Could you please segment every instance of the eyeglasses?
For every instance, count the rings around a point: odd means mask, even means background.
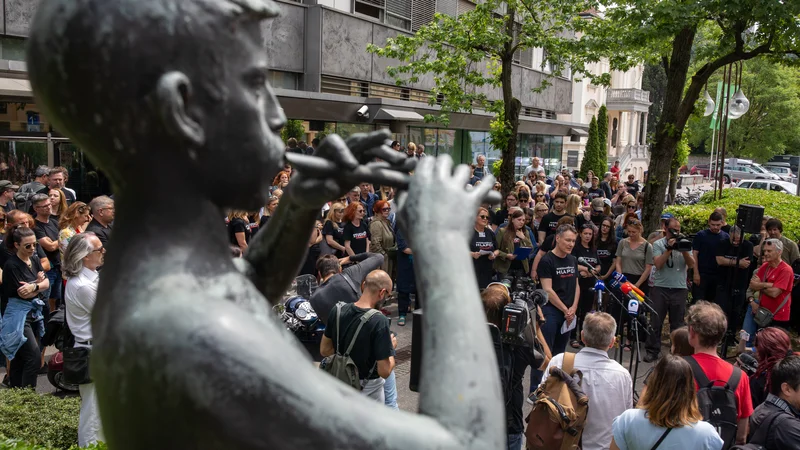
[[[603,228],[610,228],[612,227],[608,224],[605,223],[600,226]]]
[[[538,209],[534,212],[540,212],[547,213],[548,211],[548,209]]]
[[[485,220],[489,218],[489,216],[487,215],[479,215],[480,220],[481,219],[484,219]]]
[[[517,199],[513,197],[510,197],[505,200],[507,201],[516,201]]]
[[[101,252],[99,253],[105,253],[105,249],[104,246],[100,246],[102,247],[93,250],[89,253]]]
[[[391,208],[390,207],[386,207],[381,209],[382,212],[390,212],[391,210]]]
[[[34,242],[35,243],[24,244],[23,247],[28,250],[33,249],[31,248],[36,248],[38,245],[38,243]]]

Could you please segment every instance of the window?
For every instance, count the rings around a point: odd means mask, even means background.
[[[356,0],[354,7],[354,12],[359,14],[378,19],[382,19],[382,15],[383,11],[382,4],[379,6],[373,4],[365,3]]]
[[[750,182],[744,182],[739,185],[740,188],[744,188],[745,189],[750,188],[752,183]]]
[[[408,30],[411,30],[412,6],[412,0],[387,0],[386,5],[386,23],[393,26]]]
[[[752,184],[752,188],[754,189],[767,190],[767,183],[765,182],[755,182]]]
[[[771,182],[770,187],[770,191],[781,192],[786,192],[786,190],[781,186],[777,184],[772,184]]]
[[[269,74],[269,82],[272,87],[284,89],[298,90],[299,84],[299,74],[296,73],[271,70]]]

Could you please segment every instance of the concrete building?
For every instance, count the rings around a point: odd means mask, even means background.
[[[600,107],[605,104],[608,110],[608,140],[606,144],[609,166],[616,160],[620,161],[622,177],[626,179],[629,173],[633,173],[637,180],[642,180],[650,160],[649,146],[646,141],[648,111],[651,104],[649,92],[641,90],[644,67],[640,65],[626,72],[611,71],[611,85],[607,87],[593,85],[588,78],[573,82],[573,102],[571,114],[557,116],[563,119],[588,125],[593,117],[598,115]],[[587,140],[585,136],[578,140],[565,140],[563,158],[567,167],[571,169],[577,169],[583,156]],[[592,64],[589,68],[593,73],[598,75],[609,72],[608,60]]]
[[[399,63],[366,52],[367,44],[383,45],[387,38],[415,31],[433,19],[434,12],[455,15],[474,8],[475,4],[468,0],[307,0],[296,2],[278,0],[282,9],[282,16],[263,24],[264,47],[272,70],[270,79],[288,118],[305,120],[311,132],[331,130],[343,136],[384,128],[391,130],[394,138],[402,143],[413,142],[424,145],[428,155],[448,153],[458,162],[472,162],[478,154],[484,154],[490,162],[498,158],[501,152],[490,145],[488,134],[491,115],[480,111],[469,114],[453,114],[447,127],[425,122],[424,115],[438,112],[437,108],[428,104],[429,93],[434,84],[432,75],[421,76],[418,82],[398,88],[385,69]],[[38,111],[26,78],[24,44],[38,0],[4,0],[0,14],[0,178],[24,182],[37,164],[63,165],[71,171],[70,186],[77,190],[80,198],[87,198],[106,188],[101,171],[96,170],[77,147],[61,136]],[[520,53],[512,74],[515,92],[523,106],[519,135],[518,171],[522,172],[533,156],[539,156],[550,172],[562,166],[563,142],[586,132],[586,126],[568,119],[572,109],[573,81],[568,77],[553,77],[550,86],[542,93],[531,92],[549,72],[540,49]],[[492,99],[502,98],[499,89],[483,90]],[[365,106],[367,114],[358,113]]]

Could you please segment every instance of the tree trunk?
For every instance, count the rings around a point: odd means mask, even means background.
[[[654,142],[651,152],[642,218],[645,232],[649,233],[657,229],[660,216],[663,209],[667,185],[664,181],[669,180],[672,162],[677,146],[681,138],[688,116],[683,117],[685,108],[681,108],[684,90],[686,83],[690,61],[693,42],[696,32],[695,28],[687,28],[680,31],[673,41],[672,52],[667,73],[667,83],[662,114],[656,127]]]
[[[673,158],[672,166],[670,171],[669,194],[669,204],[674,204],[676,194],[677,184],[679,177],[679,173],[680,165],[675,160],[677,153],[675,151]]]
[[[502,193],[504,197],[515,188],[515,164],[517,149],[517,138],[519,123],[519,117],[522,106],[520,101],[514,97],[512,82],[512,67],[514,40],[515,12],[514,8],[509,8],[506,15],[506,33],[510,38],[506,43],[501,59],[502,70],[501,77],[501,84],[504,106],[504,116],[508,130],[508,137],[506,146],[502,151],[502,162],[500,170],[500,181],[502,185]]]

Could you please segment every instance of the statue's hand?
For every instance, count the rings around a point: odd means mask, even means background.
[[[410,183],[408,192],[401,192],[398,199],[400,224],[406,237],[411,241],[411,247],[416,248],[424,243],[414,242],[422,236],[448,232],[457,233],[464,238],[465,245],[472,233],[477,209],[494,185],[494,176],[486,175],[481,184],[469,191],[466,186],[471,171],[467,165],[460,165],[453,171],[453,163],[450,155],[443,155],[436,158],[430,156],[422,159],[418,164]]]
[[[294,154],[286,154],[287,160],[298,168],[298,175],[294,177],[287,188],[293,199],[303,205],[315,208],[320,207],[323,203],[343,196],[352,188],[362,182],[369,182],[403,188],[409,183],[408,172],[414,168],[415,159],[408,160],[405,155],[389,148],[389,134],[385,129],[367,134],[356,134],[344,141],[337,135],[329,135],[317,149],[313,157]],[[384,162],[374,162],[375,158],[380,158]]]

